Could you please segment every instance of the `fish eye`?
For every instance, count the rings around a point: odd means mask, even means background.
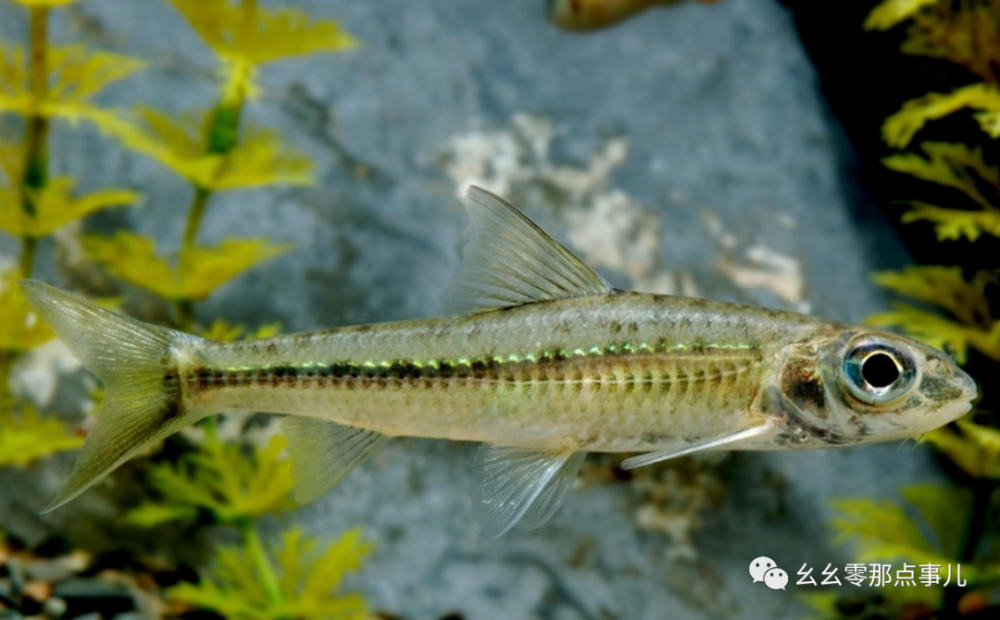
[[[909,356],[895,347],[881,343],[866,343],[850,349],[845,357],[843,369],[848,389],[855,398],[869,404],[883,404],[894,401],[904,395],[914,383],[915,375],[914,364]]]

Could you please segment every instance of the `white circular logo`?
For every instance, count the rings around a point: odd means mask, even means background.
[[[788,576],[785,571],[779,568],[772,568],[765,573],[763,580],[766,586],[773,590],[784,590],[788,582]]]
[[[769,570],[776,567],[776,563],[771,559],[765,556],[761,556],[753,560],[750,564],[749,571],[754,583],[764,580],[764,575]]]

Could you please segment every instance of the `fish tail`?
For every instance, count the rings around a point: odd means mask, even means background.
[[[25,295],[37,313],[70,349],[105,385],[105,396],[69,479],[42,514],[48,513],[72,500],[143,449],[204,417],[197,412],[185,410],[176,352],[201,339],[184,333],[145,323],[105,309],[83,299],[37,281],[23,280],[21,285]]]

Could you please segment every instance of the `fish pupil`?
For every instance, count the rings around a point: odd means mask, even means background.
[[[861,369],[862,376],[869,385],[875,388],[882,388],[890,386],[898,380],[900,376],[900,370],[895,360],[889,355],[885,353],[874,353],[864,360]]]

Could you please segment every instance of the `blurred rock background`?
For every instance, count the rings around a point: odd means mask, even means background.
[[[585,35],[562,32],[546,21],[542,2],[301,0],[287,3],[339,21],[363,45],[350,53],[292,61],[264,74],[266,94],[247,111],[250,118],[279,131],[315,161],[318,186],[218,195],[203,224],[203,239],[265,234],[296,249],[227,284],[197,309],[205,323],[217,316],[253,325],[280,320],[285,332],[433,315],[459,259],[465,215],[457,198],[471,181],[507,196],[618,286],[746,302],[854,322],[885,307],[886,298],[869,280],[869,273],[909,261],[894,231],[859,181],[856,157],[827,105],[789,9],[771,0],[727,0],[711,5],[687,3],[653,11],[615,28]],[[783,592],[752,584],[746,567],[756,556],[769,555],[792,576],[804,562],[816,570],[847,562],[845,550],[829,546],[827,499],[858,494],[894,498],[900,484],[939,479],[926,449],[887,445],[823,452],[736,455],[642,484],[583,479],[552,523],[535,533],[516,532],[496,541],[484,539],[471,517],[468,467],[473,446],[398,439],[324,499],[293,515],[311,532],[336,534],[359,523],[377,546],[356,583],[375,607],[408,619],[437,619],[454,612],[470,620],[497,618],[590,619],[798,618],[805,614],[793,587]],[[169,4],[152,0],[87,0],[71,7],[54,24],[54,41],[78,40],[145,59],[151,67],[106,92],[103,103],[119,107],[142,103],[171,112],[203,105],[215,92],[212,57]],[[191,188],[159,167],[88,131],[55,130],[52,165],[91,184],[135,188],[145,196],[142,208],[102,213],[87,224],[95,230],[133,229],[176,248]],[[55,459],[42,479],[5,475],[0,504],[11,532],[35,539],[73,519],[73,506],[46,519],[33,514],[54,491],[72,458]],[[18,8],[0,3],[0,37],[23,40],[27,20]],[[42,260],[39,276],[57,282],[56,264]],[[16,245],[2,237],[0,257],[16,257]]]

